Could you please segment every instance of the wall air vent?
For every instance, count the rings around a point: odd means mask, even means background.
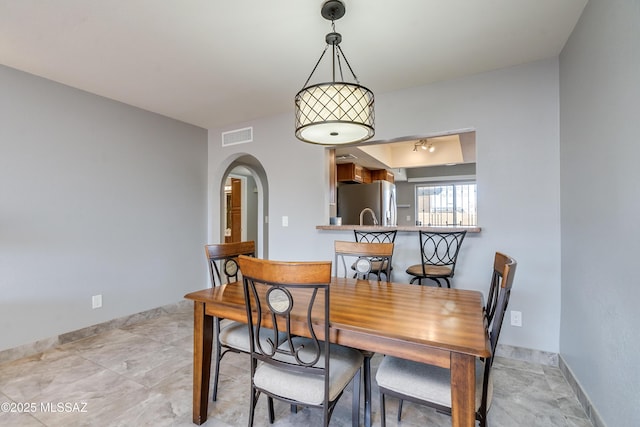
[[[253,127],[249,127],[226,132],[222,132],[222,146],[224,147],[233,145],[238,144],[252,142],[253,140]]]

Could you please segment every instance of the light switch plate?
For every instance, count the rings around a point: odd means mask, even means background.
[[[288,216],[282,216],[282,226],[284,227],[288,227]]]
[[[96,295],[92,296],[92,309],[102,308],[102,295],[100,294],[98,295]]]
[[[512,326],[521,327],[522,325],[522,312],[520,311],[513,311],[512,309],[511,314],[511,324]]]

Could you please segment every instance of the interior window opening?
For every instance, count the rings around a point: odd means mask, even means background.
[[[415,186],[416,206],[416,225],[421,226],[477,226],[477,193],[476,182],[448,182],[433,184],[419,185]]]

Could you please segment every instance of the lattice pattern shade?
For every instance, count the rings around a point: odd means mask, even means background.
[[[360,85],[340,82],[315,84],[302,89],[295,97],[296,119],[296,138],[306,142],[324,145],[332,145],[359,142],[369,139],[374,135],[374,96],[370,90]]]

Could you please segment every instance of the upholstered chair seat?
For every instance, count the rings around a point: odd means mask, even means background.
[[[219,334],[219,340],[222,346],[233,348],[242,352],[249,353],[250,351],[250,340],[247,325],[244,323],[226,320],[223,320]],[[262,328],[261,339],[264,345],[270,345],[267,340],[269,339],[273,340],[273,330],[265,328]],[[283,342],[286,338],[286,334],[279,332],[278,335],[278,342]]]
[[[419,400],[432,402],[437,405],[451,408],[450,370],[432,365],[425,364],[388,356],[382,360],[376,376],[377,384],[395,392],[399,392]],[[484,369],[484,362],[478,359],[476,363],[476,411],[480,409],[482,398],[482,392]],[[487,405],[490,406],[493,392],[492,376],[490,374],[488,388]]]
[[[254,384],[258,387],[284,398],[297,401],[307,405],[321,405],[324,400],[324,379],[322,375],[312,376],[305,373],[301,373],[267,364],[259,364],[255,371]],[[362,353],[354,349],[337,345],[331,345],[330,355],[329,388],[329,401],[335,400],[352,379],[363,363]],[[298,337],[292,340],[294,347],[305,346],[299,355],[302,360],[309,361],[316,352],[310,350],[314,344],[312,340]],[[321,356],[314,366],[321,367],[325,364],[324,352],[321,346]],[[295,364],[292,356],[278,355],[277,359]],[[280,347],[288,347],[288,342]]]

